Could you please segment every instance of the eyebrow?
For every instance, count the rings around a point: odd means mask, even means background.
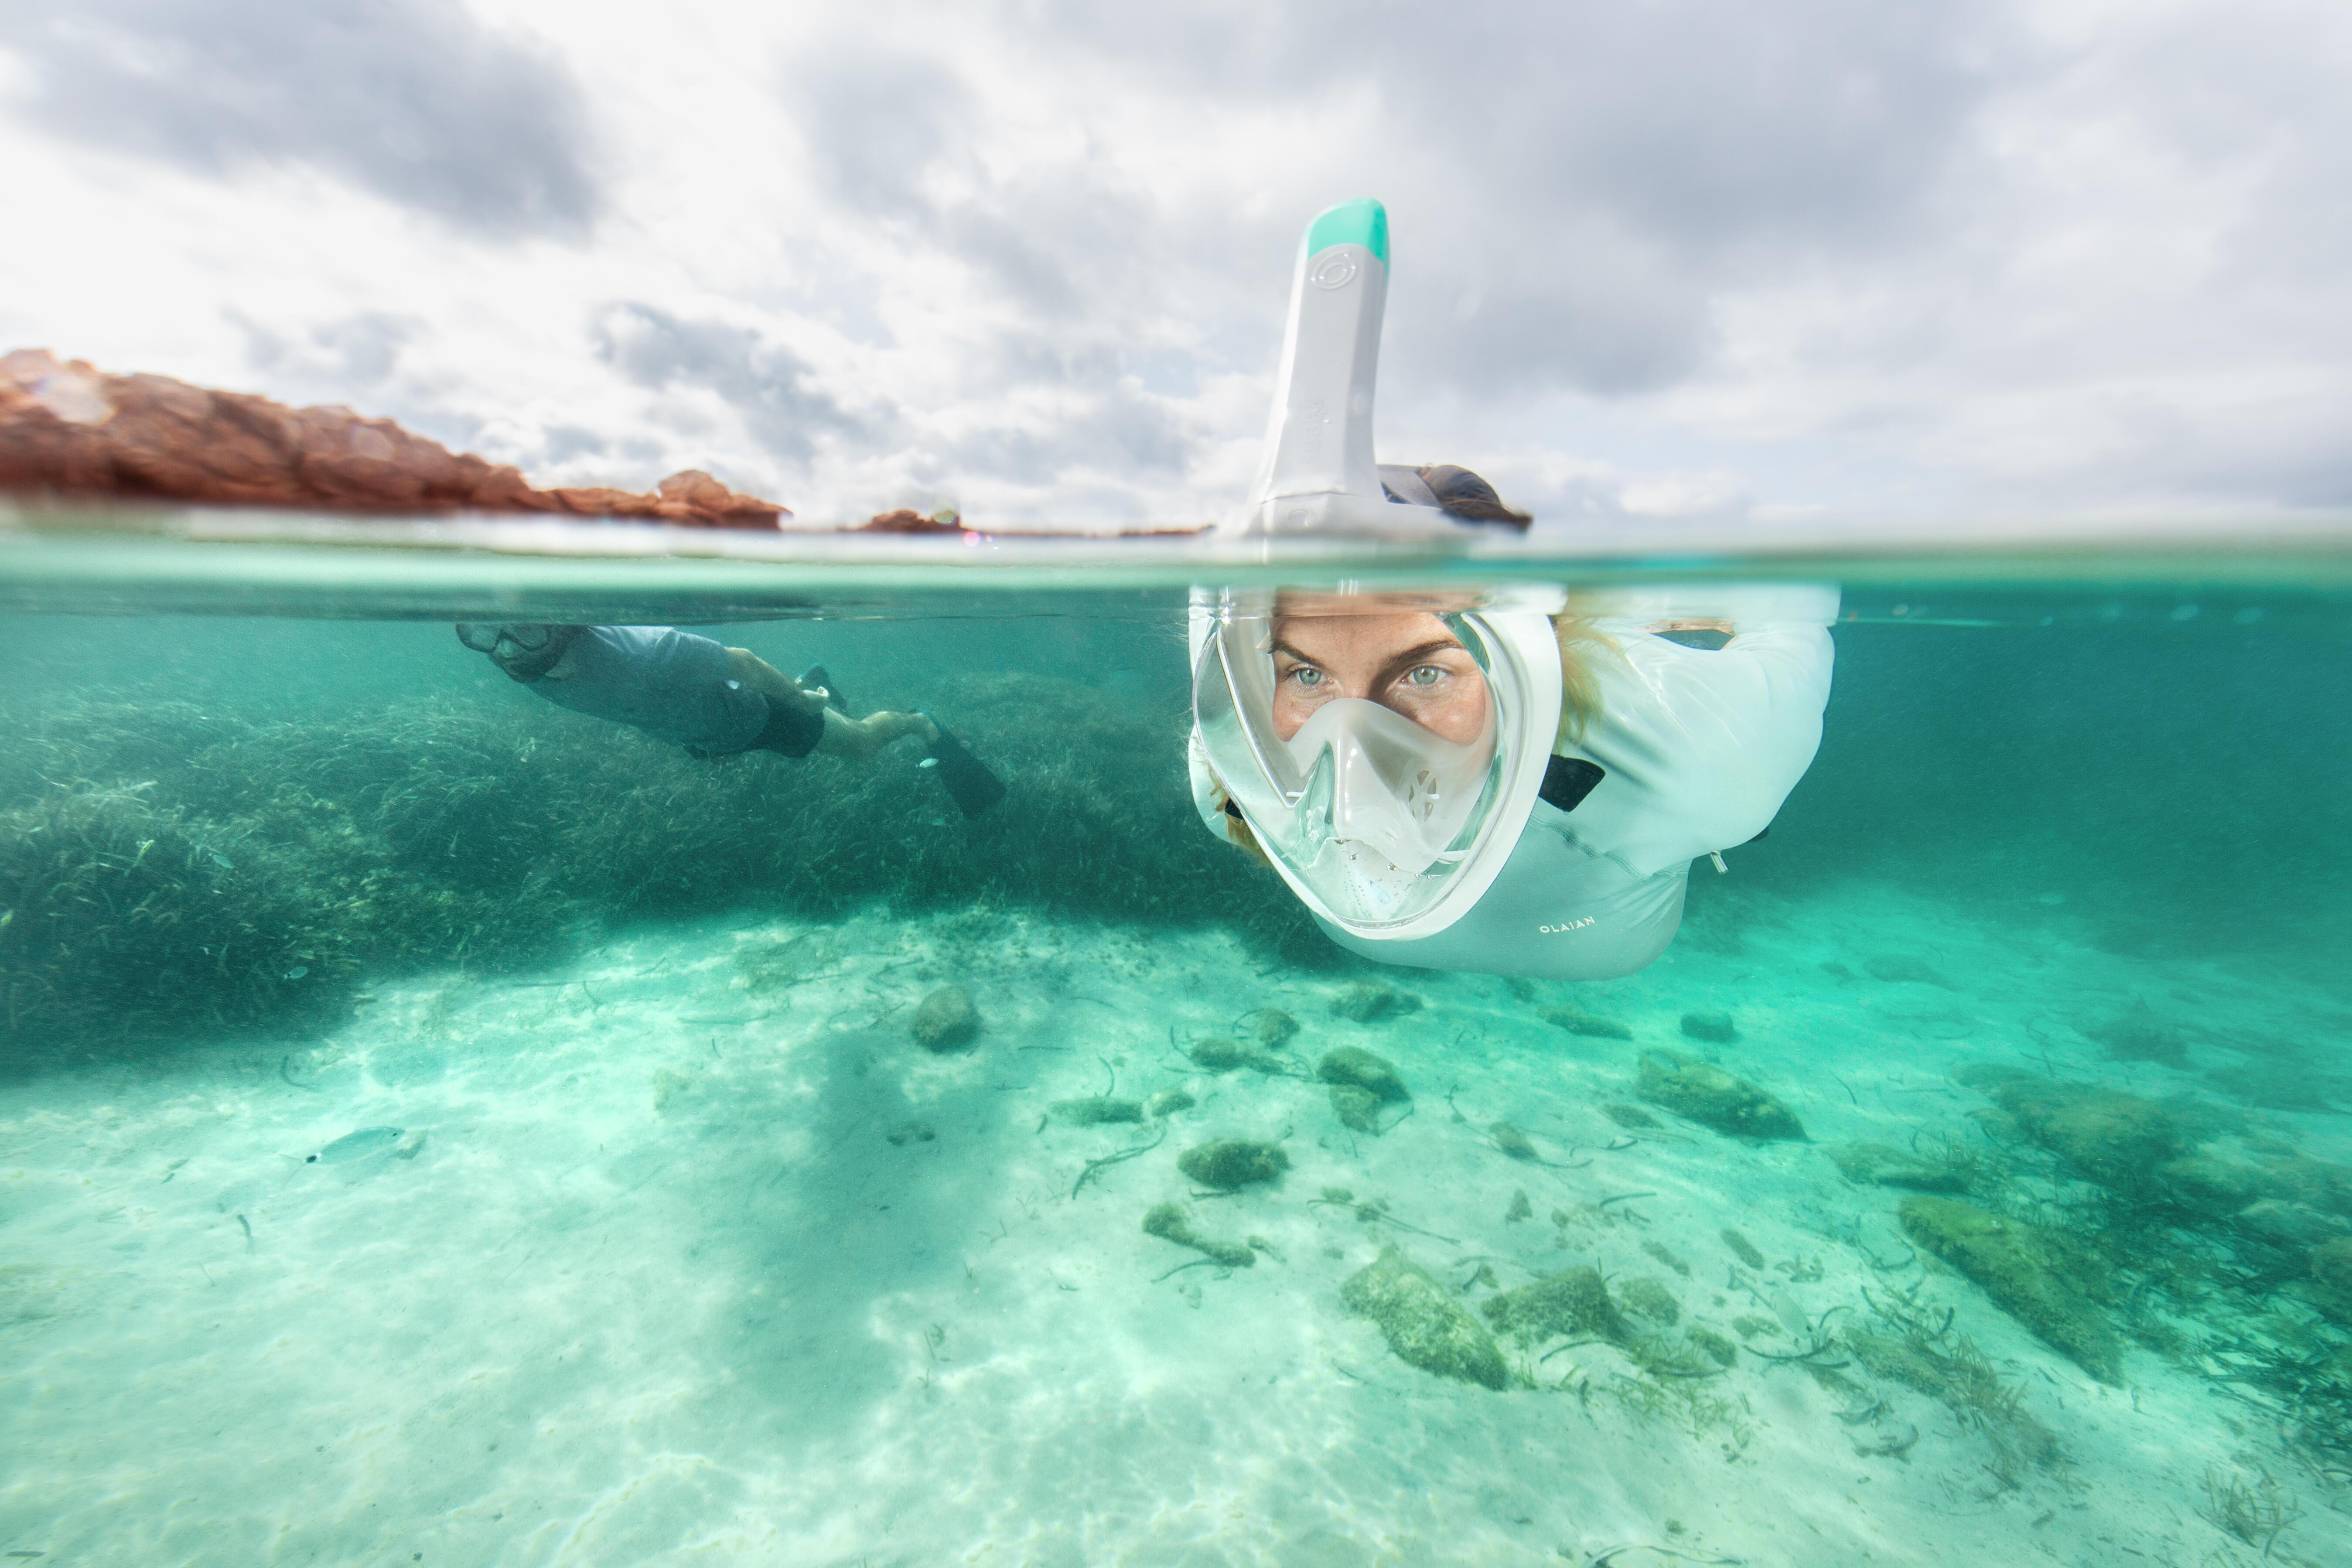
[[[1448,650],[1467,651],[1458,639],[1449,637],[1427,641],[1396,655],[1381,667],[1384,674],[1423,660],[1435,654]],[[1302,652],[1286,641],[1277,640],[1269,647],[1269,653],[1285,654],[1300,663],[1323,668],[1323,662]]]

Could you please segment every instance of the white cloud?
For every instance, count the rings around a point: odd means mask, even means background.
[[[0,152],[16,212],[40,215],[0,258],[0,342],[389,415],[555,480],[634,483],[693,464],[821,518],[952,500],[975,516],[1027,521],[1199,521],[1237,500],[1262,426],[1297,232],[1319,205],[1365,193],[1390,202],[1397,241],[1381,415],[1385,457],[1473,463],[1549,522],[1590,517],[2336,506],[2351,503],[2351,115],[2352,16],[2321,0],[2046,5],[1601,0],[1366,13],[1326,0],[1161,7],[1080,4],[761,7],[700,0],[646,12],[540,0],[329,5],[274,30],[275,8],[178,0],[46,1],[0,23]]]

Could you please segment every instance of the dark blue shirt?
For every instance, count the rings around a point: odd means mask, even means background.
[[[731,679],[728,651],[715,640],[664,626],[596,626],[586,628],[570,648],[571,675],[532,682],[530,689],[551,701],[583,713],[636,728],[660,740],[705,752],[743,751],[760,735],[771,714],[766,698]]]

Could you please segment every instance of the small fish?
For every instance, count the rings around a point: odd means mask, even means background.
[[[397,1142],[403,1135],[404,1129],[386,1126],[375,1126],[356,1131],[331,1142],[317,1153],[308,1157],[305,1163],[340,1163],[362,1158],[379,1152]]]
[[[934,768],[938,766],[938,759],[934,757],[925,757],[916,764],[920,768]]]
[[[308,966],[297,964],[284,973],[284,978],[288,981],[297,981],[306,976],[309,973]]]
[[[218,867],[225,869],[235,869],[235,863],[218,852],[207,849],[205,853],[208,858]]]

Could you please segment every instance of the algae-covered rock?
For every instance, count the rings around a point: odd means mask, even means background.
[[[1261,1046],[1270,1050],[1279,1050],[1299,1032],[1300,1026],[1294,1016],[1279,1008],[1265,1006],[1247,1016],[1243,1022],[1248,1036]]]
[[[935,1053],[958,1049],[974,1040],[980,1030],[980,1021],[971,992],[961,985],[947,985],[932,991],[919,1005],[908,1026],[916,1043]]]
[[[1729,1339],[1703,1326],[1694,1325],[1685,1331],[1685,1340],[1722,1367],[1729,1368],[1736,1364],[1738,1358],[1738,1346]]]
[[[1418,996],[1398,991],[1384,982],[1369,980],[1350,983],[1330,1000],[1330,1011],[1336,1016],[1353,1022],[1364,1023],[1418,1011],[1423,1004]]]
[[[1671,1327],[1679,1322],[1681,1311],[1680,1302],[1662,1281],[1647,1276],[1636,1276],[1625,1279],[1618,1286],[1617,1298],[1622,1310],[1662,1327]]]
[[[1993,1444],[2004,1470],[2021,1459],[2046,1468],[2058,1458],[2057,1438],[2027,1411],[2015,1391],[2003,1386],[1990,1363],[1965,1335],[1953,1343],[1914,1334],[1897,1335],[1866,1328],[1853,1328],[1843,1337],[1855,1360],[1872,1373],[1941,1400],[1968,1424],[1984,1432]]]
[[[1681,1032],[1688,1037],[1717,1044],[1734,1044],[1739,1037],[1734,1020],[1729,1013],[1718,1011],[1685,1013],[1680,1019]]]
[[[1146,1105],[1146,1113],[1153,1119],[1161,1118],[1181,1110],[1191,1109],[1196,1104],[1195,1097],[1182,1089],[1170,1089],[1155,1094]]]
[[[2117,1060],[2151,1062],[2184,1069],[2189,1062],[2187,1038],[2179,1028],[2162,1021],[2143,998],[2123,1014],[2078,1025],[2078,1032],[2105,1047],[2108,1057]]]
[[[1256,1259],[1254,1251],[1247,1246],[1202,1237],[1192,1230],[1187,1211],[1179,1204],[1171,1200],[1155,1205],[1144,1216],[1141,1228],[1149,1234],[1199,1251],[1229,1268],[1253,1267]]]
[[[1728,1248],[1745,1264],[1752,1269],[1762,1269],[1766,1264],[1765,1256],[1745,1235],[1734,1228],[1726,1227],[1719,1232],[1720,1237]]]
[[[1209,1072],[1221,1073],[1241,1068],[1250,1055],[1241,1044],[1229,1038],[1210,1037],[1193,1041],[1185,1053],[1194,1064]]]
[[[1807,1133],[1792,1111],[1780,1100],[1748,1081],[1712,1065],[1661,1049],[1643,1053],[1637,1092],[1643,1100],[1728,1134],[1759,1139],[1804,1139]]]
[[[1480,1308],[1497,1331],[1530,1346],[1554,1336],[1601,1340],[1622,1345],[1633,1337],[1597,1268],[1580,1266],[1491,1297]]]
[[[2263,1167],[2250,1158],[2213,1150],[2200,1150],[2156,1167],[2154,1179],[2167,1199],[2180,1207],[2206,1219],[2224,1220],[2241,1212],[2263,1195],[2269,1185]]]
[[[1352,1085],[1338,1084],[1329,1089],[1328,1097],[1336,1117],[1344,1126],[1360,1132],[1377,1135],[1380,1131],[1379,1114],[1381,1103],[1380,1097],[1369,1089]]]
[[[1289,1070],[1282,1060],[1264,1048],[1223,1037],[1210,1037],[1195,1041],[1185,1050],[1189,1058],[1204,1071],[1221,1073],[1244,1068],[1268,1074],[1279,1074]]]
[[[1531,1199],[1524,1188],[1515,1190],[1505,1216],[1506,1223],[1516,1223],[1530,1219],[1534,1212]]]
[[[1544,1007],[1539,1014],[1546,1021],[1570,1033],[1584,1037],[1630,1041],[1633,1037],[1631,1028],[1621,1023],[1569,1007]]]
[[[1491,1334],[1437,1281],[1391,1246],[1341,1286],[1341,1300],[1352,1313],[1370,1319],[1380,1328],[1392,1352],[1408,1363],[1435,1374],[1500,1390],[1508,1385],[1508,1370]]]
[[[1880,954],[1864,961],[1864,968],[1874,977],[1889,983],[1930,984],[1947,989],[1955,989],[1944,976],[1927,962],[1913,955],[1898,954]]]
[[[2101,1381],[2114,1384],[2120,1377],[2121,1344],[2095,1299],[2105,1292],[2105,1270],[2062,1235],[1950,1198],[1918,1194],[1902,1200],[1900,1221],[1912,1240],[1974,1280],[2006,1312]]]
[[[1049,1110],[1055,1120],[1073,1126],[1087,1126],[1112,1123],[1135,1123],[1143,1121],[1144,1108],[1138,1100],[1097,1096],[1052,1101]]]
[[[1325,1054],[1316,1066],[1317,1078],[1327,1084],[1356,1087],[1370,1092],[1382,1101],[1404,1101],[1411,1096],[1392,1063],[1375,1053],[1354,1047],[1341,1047]]]
[[[2112,1188],[2134,1191],[2153,1182],[2158,1168],[2184,1152],[2184,1128],[2173,1110],[2152,1100],[2114,1090],[2045,1079],[2020,1079],[1993,1086],[1990,1096],[2036,1141],[2065,1158],[2089,1179]]]
[[[1231,1139],[1216,1141],[1187,1150],[1178,1160],[1179,1171],[1204,1186],[1230,1191],[1250,1184],[1274,1181],[1290,1167],[1288,1156],[1278,1145],[1266,1142]]]
[[[1891,1186],[1934,1193],[1958,1193],[1966,1191],[1969,1182],[1967,1171],[1944,1162],[1930,1160],[1880,1143],[1861,1142],[1832,1146],[1826,1152],[1846,1179],[1861,1184]]]
[[[2231,1218],[2235,1229],[2278,1247],[2292,1249],[2315,1247],[2352,1234],[2352,1222],[2292,1200],[2267,1198],[2255,1202]]]
[[[1496,1148],[1508,1157],[1526,1163],[1540,1163],[1540,1155],[1525,1132],[1508,1121],[1498,1121],[1491,1124],[1487,1131]]]
[[[2314,1279],[2331,1289],[2352,1298],[2352,1239],[2338,1239],[2326,1242],[2314,1248],[2311,1256],[2310,1271]]]
[[[1620,1103],[1601,1106],[1602,1113],[1614,1123],[1629,1130],[1654,1129],[1660,1125],[1656,1118],[1636,1106]]]

